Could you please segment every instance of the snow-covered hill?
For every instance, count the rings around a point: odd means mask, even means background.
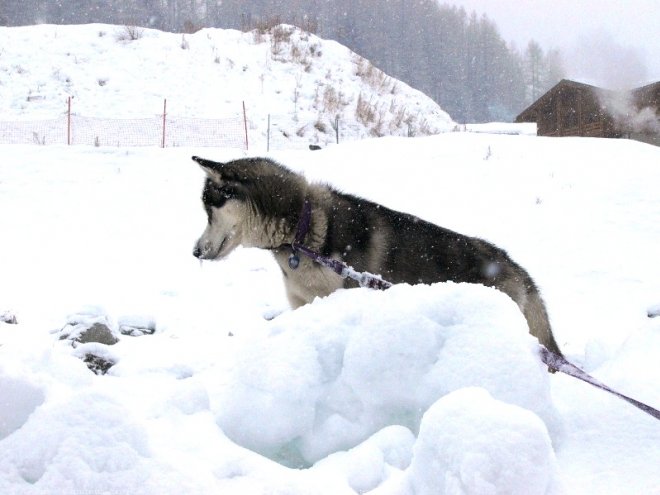
[[[95,24],[78,26],[0,27],[0,120],[52,119],[65,113],[67,97],[73,96],[73,113],[87,117],[128,118],[156,116],[163,111],[163,100],[167,99],[168,115],[204,118],[222,118],[242,114],[242,101],[246,106],[250,141],[255,149],[265,149],[269,113],[271,117],[271,149],[335,143],[335,122],[339,117],[340,141],[383,135],[427,135],[449,130],[454,125],[449,116],[430,98],[378,70],[366,60],[336,42],[321,39],[291,26],[280,25],[263,32],[242,33],[234,30],[205,29],[193,34],[176,34],[147,29]]]

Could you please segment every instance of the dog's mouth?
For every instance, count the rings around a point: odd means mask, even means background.
[[[200,246],[199,242],[193,251],[193,255],[200,260],[216,260],[222,258],[224,255],[223,251],[226,247],[229,235],[222,240],[217,249],[212,249],[212,245],[208,244]]]

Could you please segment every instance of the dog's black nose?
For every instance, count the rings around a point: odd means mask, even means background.
[[[192,253],[194,257],[198,258],[202,255],[202,251],[200,247],[198,246],[197,246],[193,249],[193,253]]]

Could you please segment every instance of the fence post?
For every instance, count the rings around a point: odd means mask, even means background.
[[[162,142],[161,147],[165,149],[166,137],[166,105],[167,101],[165,98],[164,100],[163,114],[162,127]]]
[[[71,145],[71,101],[72,97],[70,95],[67,100],[67,145]]]
[[[247,127],[246,110],[245,103],[243,100],[243,112],[244,120],[245,136],[245,140],[246,150],[250,149],[249,148],[248,143],[248,132]]]

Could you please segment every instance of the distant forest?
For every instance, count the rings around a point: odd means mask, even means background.
[[[327,39],[334,39],[369,60],[389,75],[401,80],[431,97],[458,122],[510,121],[523,109],[561,79],[563,72],[560,54],[555,50],[544,51],[533,39],[523,48],[512,46],[502,39],[494,22],[486,17],[449,5],[441,5],[435,0],[175,0],[55,0],[46,2],[38,0],[0,0],[0,25],[28,25],[40,23],[73,24],[96,22],[147,27],[176,32],[193,32],[204,27],[232,28],[247,31],[281,22],[293,24]]]

